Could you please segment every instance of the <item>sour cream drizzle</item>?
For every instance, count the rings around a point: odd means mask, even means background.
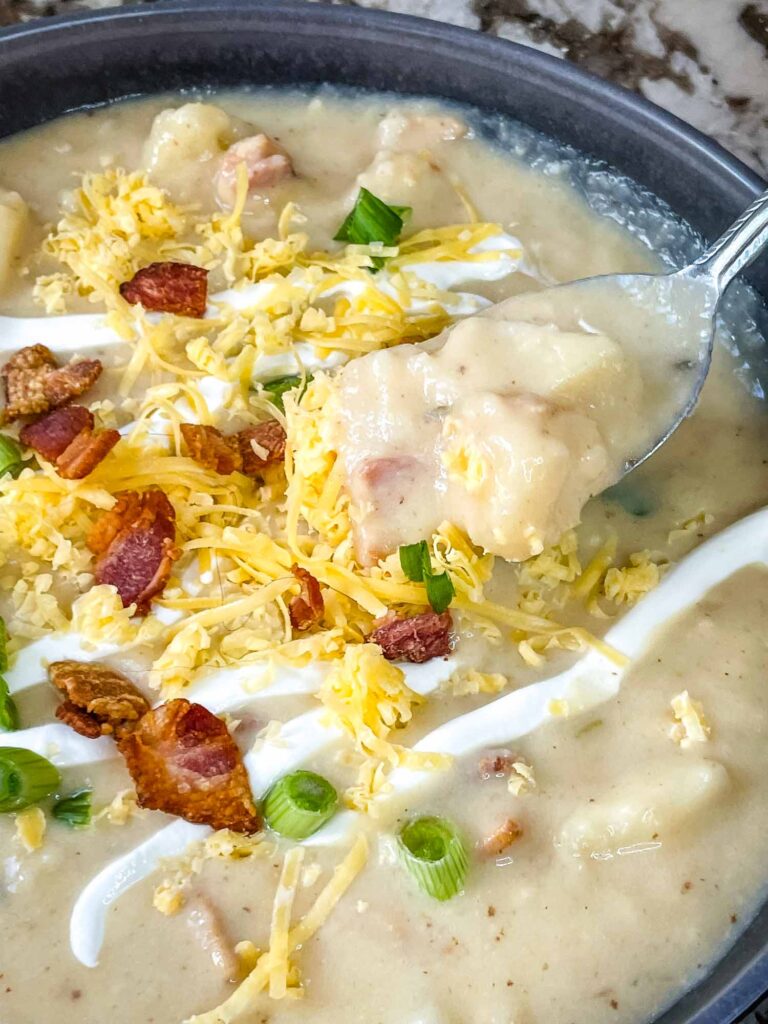
[[[768,564],[768,508],[744,519],[703,544],[685,559],[659,585],[606,634],[605,641],[631,660],[622,668],[595,649],[564,672],[508,694],[473,712],[460,716],[421,738],[414,749],[458,755],[519,738],[552,719],[551,701],[567,701],[570,715],[581,713],[616,696],[631,661],[637,659],[648,646],[659,628],[698,601],[713,587],[746,566],[758,563]],[[106,867],[87,885],[76,902],[70,922],[70,942],[75,957],[87,966],[96,966],[103,939],[107,908],[126,890],[156,869],[159,858],[181,854],[189,842],[202,838],[211,830],[177,821]],[[310,711],[287,723],[275,741],[265,743],[247,754],[245,759],[254,791],[258,796],[274,778],[300,765],[339,737],[323,725],[321,711]],[[306,842],[312,846],[344,841],[355,822],[356,814],[346,810]],[[387,800],[393,802],[428,781],[428,773],[396,769],[390,779],[394,790]],[[435,662],[419,668],[432,670],[420,679],[411,674],[414,666],[404,666],[407,681],[425,693],[446,677],[447,662]]]

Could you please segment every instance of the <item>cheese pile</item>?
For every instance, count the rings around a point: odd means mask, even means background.
[[[309,343],[319,353],[352,355],[393,343],[431,336],[450,321],[457,297],[415,274],[418,265],[497,261],[500,225],[473,223],[420,232],[388,250],[386,270],[370,274],[375,246],[349,246],[339,252],[309,252],[300,212],[290,204],[282,215],[277,239],[247,239],[241,223],[248,184],[241,178],[234,210],[207,218],[174,203],[142,174],[112,170],[85,176],[42,250],[62,268],[37,280],[36,296],[51,312],[61,312],[76,296],[104,306],[115,334],[128,343],[120,370],[120,398],[92,403],[99,422],[112,425],[128,412],[135,423],[114,451],[83,481],[63,481],[47,463],[0,482],[0,540],[5,551],[21,550],[22,557],[0,567],[0,580],[11,593],[14,610],[8,626],[16,642],[71,628],[90,643],[144,644],[155,653],[149,681],[166,694],[179,693],[205,668],[268,659],[302,665],[319,658],[342,660],[351,700],[364,701],[366,688],[387,689],[391,681],[386,665],[346,650],[365,641],[374,621],[393,607],[405,613],[426,607],[425,585],[405,579],[396,554],[367,569],[355,561],[352,520],[334,445],[335,378],[322,372],[284,398],[288,448],[285,471],[271,471],[263,482],[212,473],[182,454],[180,426],[186,419],[210,425],[232,417],[241,425],[263,417],[267,399],[253,388],[257,360]],[[536,665],[554,649],[578,650],[600,642],[583,626],[558,622],[566,604],[583,605],[602,618],[606,603],[630,603],[659,580],[659,566],[647,553],[633,555],[628,566],[614,566],[612,550],[602,550],[582,569],[573,533],[519,569],[515,595],[504,604],[486,598],[495,560],[475,547],[448,521],[429,540],[434,569],[449,573],[455,589],[454,614],[495,643],[511,638],[524,661]],[[152,614],[139,624],[110,587],[92,587],[91,558],[83,543],[89,527],[120,491],[144,489],[161,486],[175,507],[182,558]],[[200,321],[145,313],[121,299],[118,285],[147,263],[170,259],[204,265],[221,284],[257,286],[251,305],[240,309],[237,286]],[[289,571],[296,562],[321,583],[325,605],[323,620],[309,634],[293,636],[287,605],[297,586]],[[366,746],[357,727],[355,741],[364,759],[352,803],[362,807],[400,755]],[[503,677],[465,674],[455,692],[499,692]],[[501,255],[520,259],[506,247]]]

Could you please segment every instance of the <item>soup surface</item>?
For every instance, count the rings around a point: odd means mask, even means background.
[[[762,507],[768,494],[767,421],[753,370],[725,336],[696,410],[663,448],[615,487],[624,459],[649,438],[663,388],[676,389],[686,353],[670,332],[630,351],[590,326],[588,314],[541,314],[545,286],[602,273],[659,269],[662,254],[689,248],[690,234],[647,195],[512,125],[497,125],[494,145],[472,112],[382,97],[348,98],[322,89],[316,94],[242,93],[140,100],[72,116],[0,144],[0,342],[6,397],[0,504],[0,610],[8,632],[6,684],[0,695],[0,897],[3,925],[0,1018],[6,1024],[302,1022],[345,1024],[630,1024],[650,1019],[706,970],[752,917],[763,891],[768,844],[768,696],[765,685],[768,572],[745,557],[661,623],[630,661],[611,631],[706,539]],[[576,688],[543,683],[583,657],[591,668]],[[320,775],[302,797],[282,781],[301,769]],[[428,840],[407,851],[414,821]],[[22,798],[5,770],[21,764]],[[47,759],[28,768],[25,750]]]

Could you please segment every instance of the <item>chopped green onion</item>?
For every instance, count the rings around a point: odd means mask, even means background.
[[[15,703],[10,695],[8,685],[5,679],[0,674],[0,731],[16,731],[19,727],[19,717],[17,708]]]
[[[364,245],[377,242],[387,246],[395,245],[398,241],[405,221],[411,212],[411,208],[406,206],[389,205],[365,188],[360,188],[354,207],[335,234],[334,240]],[[373,257],[373,263],[376,268],[383,266],[383,257]]]
[[[263,811],[266,822],[273,831],[295,840],[303,840],[314,833],[334,815],[338,802],[338,795],[334,787],[324,778],[312,772],[300,770],[280,778],[268,792],[263,801]]]
[[[8,473],[15,477],[22,468],[22,450],[18,443],[13,439],[4,435],[0,435],[0,477]]]
[[[83,788],[57,800],[54,804],[52,810],[53,817],[73,828],[83,828],[89,825],[91,820],[91,789]]]
[[[0,616],[0,672],[6,671],[8,667],[8,660],[7,649],[8,637],[7,628],[4,619]]]
[[[408,579],[414,582],[425,582],[427,598],[432,609],[438,614],[442,614],[449,606],[455,594],[454,586],[447,572],[432,574],[431,563],[428,544],[425,540],[414,544],[401,546],[399,550],[399,557],[402,570]]]
[[[414,582],[421,582],[427,574],[431,574],[431,562],[427,542],[423,540],[415,544],[400,546],[399,551],[399,557],[402,570],[408,579]]]
[[[36,803],[56,790],[62,780],[56,767],[45,758],[27,749],[12,747],[0,748],[0,813],[17,811]]]
[[[299,399],[306,389],[307,384],[313,379],[310,373],[305,378],[298,375],[288,375],[274,379],[262,385],[263,390],[267,392],[271,401],[280,411],[284,412],[284,405],[283,396],[288,392],[298,387],[302,388]]]
[[[441,614],[447,610],[455,594],[454,586],[446,571],[438,575],[425,576],[426,591],[428,600],[434,612]]]
[[[398,843],[401,861],[424,892],[441,902],[450,899],[463,889],[468,867],[468,858],[464,844],[456,828],[449,820],[439,817],[420,817],[405,825],[398,837]]]

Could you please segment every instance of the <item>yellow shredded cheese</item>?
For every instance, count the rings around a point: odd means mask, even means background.
[[[361,834],[357,838],[346,857],[334,870],[333,876],[323,889],[312,907],[289,933],[288,940],[289,953],[305,945],[323,925],[336,905],[352,884],[365,865],[368,857],[368,845],[365,836]],[[184,1024],[232,1024],[252,1010],[256,997],[268,986],[272,962],[268,951],[260,957],[254,969],[233,993],[219,1006],[209,1012],[193,1016]]]
[[[289,850],[284,859],[283,865],[274,898],[271,923],[269,950],[269,978],[268,989],[270,998],[281,999],[286,995],[289,969],[289,933],[292,911],[305,850],[301,847],[297,846]]]
[[[670,730],[670,736],[681,748],[686,749],[696,742],[706,742],[711,737],[711,726],[706,717],[701,702],[691,698],[689,691],[685,690],[671,699],[671,707],[675,721]]]
[[[46,819],[43,810],[37,806],[29,806],[15,814],[15,820],[16,836],[26,851],[30,853],[42,848],[46,827]]]

